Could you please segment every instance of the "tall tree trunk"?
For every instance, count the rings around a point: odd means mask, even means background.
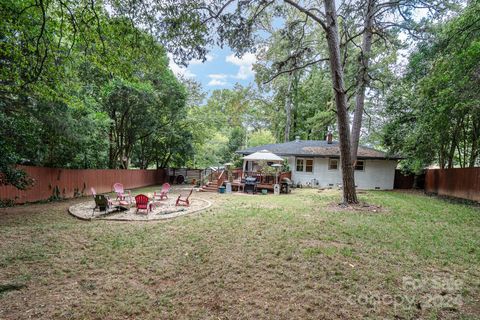
[[[294,78],[292,86],[293,96],[292,110],[293,114],[292,119],[293,117],[293,122],[292,127],[293,125],[293,132],[295,136],[299,133],[298,126],[299,121],[298,116],[298,93],[299,81],[299,77],[297,72],[294,73]]]
[[[459,124],[460,123],[456,122],[455,126],[450,143],[450,149],[447,156],[447,168],[453,168],[454,164],[455,147],[456,149],[458,142],[458,134]],[[461,156],[460,153],[459,156]]]
[[[111,124],[109,130],[109,161],[108,166],[110,169],[114,169],[116,164],[115,165],[116,152],[116,148],[113,146],[116,144],[114,140],[114,133],[113,124]]]
[[[350,204],[358,203],[355,186],[353,165],[351,159],[350,133],[347,106],[347,100],[344,85],[344,74],[341,63],[341,59],[338,30],[337,17],[335,7],[335,0],[324,0],[327,24],[326,35],[329,51],[329,57],[331,74],[337,112],[337,117],[340,145],[340,156],[342,172],[343,188],[343,204]]]
[[[361,51],[358,59],[359,67],[359,71],[357,75],[357,87],[354,113],[351,136],[351,156],[353,164],[357,158],[357,152],[359,143],[361,127],[364,109],[365,95],[366,88],[369,82],[368,73],[370,56],[371,52],[373,32],[373,27],[375,7],[375,0],[367,0],[367,7],[365,11],[364,24],[364,28]]]
[[[284,142],[286,142],[290,141],[291,118],[292,106],[292,82],[293,82],[292,78],[292,74],[288,74],[288,84],[285,103],[286,119],[285,129]]]
[[[445,155],[445,147],[447,147],[443,144],[441,144],[439,153],[438,158],[439,156],[439,163],[440,169],[444,169],[446,164]]]
[[[472,127],[471,131],[472,135],[471,140],[471,152],[469,162],[469,167],[474,167],[478,156],[478,151],[479,141],[478,137],[480,136],[480,120],[477,124],[476,118],[472,116]]]

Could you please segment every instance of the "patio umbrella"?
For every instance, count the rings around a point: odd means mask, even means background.
[[[263,150],[256,152],[242,158],[247,161],[282,161],[283,163],[284,159],[283,158],[275,154],[270,152],[267,150]]]

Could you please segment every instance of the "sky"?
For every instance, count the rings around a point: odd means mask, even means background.
[[[170,67],[177,76],[181,76],[195,80],[200,83],[205,91],[209,93],[216,89],[232,88],[237,83],[246,86],[254,83],[254,73],[252,66],[256,61],[255,55],[251,53],[247,53],[240,58],[236,57],[232,51],[228,48],[213,47],[207,55],[207,60],[203,63],[198,60],[192,60],[187,68],[177,65],[173,60],[173,56],[169,53]]]

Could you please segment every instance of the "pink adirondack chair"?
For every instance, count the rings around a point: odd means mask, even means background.
[[[131,191],[129,190],[124,190],[123,184],[119,183],[115,183],[113,186],[114,192],[116,193],[117,197],[116,199],[120,201],[126,201],[130,203],[131,201]]]
[[[182,198],[182,195],[179,195],[176,201],[176,202],[175,206],[182,205],[184,205],[188,207],[190,204],[190,203],[189,199],[193,192],[193,188],[192,188],[189,193],[187,197],[186,198]]]
[[[154,200],[159,200],[168,199],[168,193],[171,187],[172,186],[168,183],[164,183],[161,190],[158,190],[154,192]]]
[[[136,214],[140,210],[146,210],[147,215],[148,214],[150,210],[149,205],[149,199],[146,195],[140,194],[136,196],[135,197]]]

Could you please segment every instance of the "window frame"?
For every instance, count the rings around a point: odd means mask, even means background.
[[[364,172],[365,170],[365,160],[356,160],[354,168],[354,171],[359,171]],[[357,169],[358,162],[361,162],[362,164],[362,169]]]
[[[306,172],[304,171],[305,167],[305,159],[303,158],[295,158],[295,171],[298,172]],[[298,170],[299,166],[298,161],[299,163],[299,159],[302,163],[301,166],[301,170]]]
[[[335,158],[329,158],[328,161],[327,168],[332,171],[339,170],[339,159]],[[336,162],[336,168],[331,168],[331,162],[334,161]]]
[[[312,158],[305,158],[305,162],[304,171],[306,173],[313,173],[314,169],[314,159]],[[306,163],[309,161],[311,161],[311,171],[308,171],[307,168],[308,167],[310,166]]]
[[[296,157],[295,160],[295,166],[296,172],[300,172],[309,174],[313,174],[314,172],[314,158],[306,157]],[[306,171],[307,169],[307,161],[311,161],[311,171]],[[302,161],[302,170],[298,170],[298,162],[299,160]]]

